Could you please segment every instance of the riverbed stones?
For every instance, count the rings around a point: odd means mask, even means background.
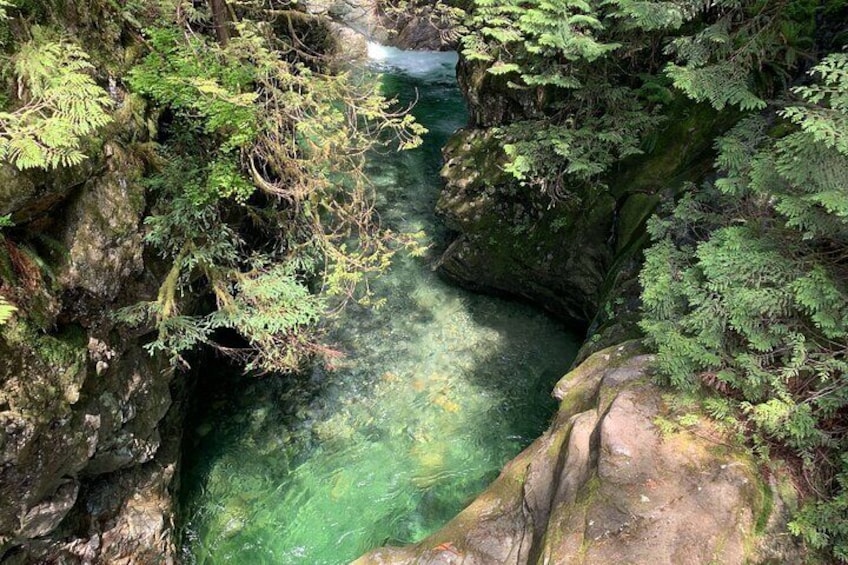
[[[557,384],[554,393],[562,404],[550,429],[507,465],[496,481],[445,527],[416,545],[377,549],[354,562],[358,565],[515,564],[668,564],[803,563],[803,555],[785,531],[784,503],[777,490],[760,472],[748,453],[725,438],[706,416],[699,415],[696,423],[661,432],[656,423],[670,414],[662,391],[649,380],[651,357],[640,352],[638,343],[632,342],[593,354]]]

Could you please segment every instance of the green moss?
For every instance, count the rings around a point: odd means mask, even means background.
[[[602,495],[601,480],[594,472],[579,491],[576,499],[570,510],[570,514],[575,514],[582,515],[585,524],[587,511],[598,502]],[[581,563],[585,562],[588,552],[592,545],[593,541],[586,531],[581,537],[582,541],[577,556],[577,563]],[[560,539],[565,532],[557,532]],[[554,543],[555,548],[558,544]],[[556,542],[560,540],[551,540]]]
[[[25,321],[19,320],[4,329],[3,336],[10,345],[21,348],[31,349],[40,360],[48,365],[58,367],[74,365],[80,362],[80,357],[84,357],[86,345],[86,334],[80,326],[69,326],[55,335],[45,334],[35,329]]]
[[[626,171],[617,177],[611,185],[612,192],[618,197],[637,192],[656,192],[684,180],[694,180],[710,168],[713,141],[717,135],[725,131],[740,118],[740,114],[732,110],[718,112],[708,104],[696,103],[682,97],[670,105],[666,113],[668,117],[665,127],[656,131],[645,143],[645,155],[633,158],[624,165]]]
[[[629,196],[619,210],[617,235],[616,254],[620,253],[626,249],[640,242],[644,245],[645,227],[647,219],[652,215],[660,201],[658,195],[643,193],[636,193]]]
[[[758,477],[754,477],[759,487],[758,504],[753,507],[757,509],[755,528],[754,532],[758,535],[762,535],[765,531],[774,508],[774,494],[769,484]]]
[[[565,426],[561,426],[557,429],[556,433],[551,439],[546,452],[549,458],[551,458],[554,462],[567,448],[568,441],[574,425],[571,423]]]
[[[600,496],[602,483],[597,474],[593,474],[584,485],[575,503],[583,508],[587,508],[596,502]]]
[[[56,334],[46,334],[36,329],[24,319],[16,318],[3,327],[0,337],[0,352],[5,358],[6,366],[0,369],[0,378],[16,380],[19,384],[7,391],[8,395],[5,399],[17,411],[39,421],[46,421],[66,413],[69,406],[78,400],[80,387],[86,376],[87,349],[85,332],[80,327],[69,327]]]
[[[783,469],[772,474],[776,479],[776,489],[778,497],[786,507],[789,513],[793,514],[799,509],[800,503],[798,491],[793,482],[790,474]]]

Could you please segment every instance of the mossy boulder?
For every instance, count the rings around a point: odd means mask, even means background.
[[[656,423],[669,413],[663,393],[649,378],[651,357],[641,353],[638,342],[631,342],[593,354],[558,383],[553,394],[561,401],[556,419],[544,434],[506,466],[496,481],[449,524],[416,545],[377,549],[357,560],[356,565],[387,564],[580,564],[613,563],[646,564],[712,563],[733,564],[774,562],[802,564],[804,555],[787,534],[780,490],[761,474],[746,449],[733,444],[704,414],[690,415],[685,426],[662,432]]]
[[[116,143],[107,143],[105,147],[106,158],[102,172],[85,183],[68,202],[60,222],[61,228],[60,241],[66,252],[62,258],[58,281],[66,292],[86,293],[100,303],[113,301],[118,295],[125,281],[142,272],[143,233],[141,219],[146,206],[145,190],[141,183],[145,165],[137,155]]]
[[[489,65],[485,61],[469,60],[461,56],[457,68],[457,79],[468,105],[470,127],[485,128],[506,124],[525,119],[544,119],[543,111],[544,91],[539,89],[522,89],[510,87],[510,82],[506,75],[495,75],[488,72]]]
[[[736,120],[734,115],[721,115],[705,105],[680,102],[669,107],[665,125],[645,144],[645,153],[619,164],[603,185],[576,184],[567,190],[567,195],[555,201],[542,192],[525,186],[503,171],[507,158],[496,127],[474,127],[457,132],[444,149],[445,165],[441,173],[446,183],[436,207],[455,236],[437,266],[448,278],[475,290],[498,292],[528,299],[566,319],[597,327],[620,313],[621,308],[612,308],[623,285],[635,288],[633,276],[639,269],[627,269],[628,279],[622,278],[622,268],[638,258],[648,239],[645,226],[650,216],[686,182],[699,182],[709,172],[712,161],[712,139]],[[473,122],[486,125],[526,117],[533,112],[533,104],[508,103],[494,116],[473,118]],[[465,87],[472,107],[488,108],[482,99],[475,101],[474,96],[489,96],[489,88],[495,88],[494,99],[507,101],[492,77],[484,73],[473,88]]]
[[[14,224],[26,224],[39,218],[61,206],[71,194],[96,172],[99,164],[96,160],[86,160],[80,166],[67,168],[64,167],[49,173],[37,170],[20,171],[5,163],[0,161],[0,216],[10,215]]]
[[[99,511],[90,498],[92,489],[117,474],[160,472],[167,464],[155,464],[162,443],[159,428],[171,404],[170,377],[162,360],[149,357],[135,340],[115,337],[98,339],[76,325],[50,335],[15,317],[0,333],[0,464],[0,557],[28,556],[24,561],[54,555],[63,538],[79,527],[68,517],[84,514],[89,536],[105,534],[124,518],[119,511],[124,500],[140,504],[139,489],[158,490],[166,495],[171,476],[160,476],[166,483],[143,482],[134,486],[127,480],[120,489],[112,485],[114,500]],[[123,545],[162,547],[170,509],[164,504],[151,519],[163,525],[152,537],[141,539],[142,528],[136,537],[124,539]]]
[[[96,444],[99,422],[96,416],[75,412],[73,406],[78,403],[86,374],[84,345],[79,342],[78,335],[41,336],[23,324],[12,321],[0,337],[0,423],[0,555],[6,547],[30,538],[46,535],[56,527],[75,503],[79,485],[75,478],[84,467]]]
[[[499,292],[528,299],[563,317],[584,322],[592,318],[598,306],[598,290],[614,257],[608,241],[614,226],[616,200],[606,192],[595,195],[584,193],[579,206],[564,203],[552,208],[548,196],[521,186],[501,170],[505,159],[498,137],[490,129],[469,129],[456,134],[444,148],[445,164],[442,172],[446,185],[436,206],[447,226],[458,235],[444,253],[438,264],[439,271],[451,279],[475,290]]]

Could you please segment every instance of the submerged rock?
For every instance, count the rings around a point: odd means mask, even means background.
[[[355,565],[448,564],[643,564],[803,562],[803,555],[785,531],[785,508],[776,487],[762,477],[750,455],[741,447],[729,445],[704,416],[690,425],[661,433],[656,423],[668,412],[660,389],[647,378],[651,357],[641,354],[635,342],[597,352],[560,381],[553,394],[562,402],[555,420],[548,431],[505,467],[498,479],[467,508],[435,534],[412,546],[380,548],[356,560]]]

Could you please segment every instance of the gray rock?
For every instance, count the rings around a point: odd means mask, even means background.
[[[62,241],[68,252],[59,279],[65,289],[85,291],[103,301],[111,301],[116,297],[125,281],[141,272],[143,243],[140,222],[145,206],[144,190],[139,183],[144,166],[131,154],[116,145],[107,144],[109,157],[106,171],[88,181],[71,201],[62,223],[64,227]]]
[[[144,274],[141,219],[145,206],[144,188],[138,183],[145,167],[140,157],[112,141],[99,162],[105,165],[69,190],[57,188],[46,192],[66,201],[60,206],[44,204],[42,188],[20,202],[14,216],[54,226],[66,251],[57,270],[57,288],[42,290],[50,293],[52,311],[42,327],[49,327],[61,310],[66,329],[60,332],[47,332],[30,319],[16,319],[4,326],[0,335],[0,473],[0,557],[15,562],[167,562],[174,553],[170,540],[171,510],[169,490],[177,449],[164,449],[160,429],[171,404],[170,378],[163,359],[149,357],[136,337],[115,331],[108,313],[118,306],[155,294],[156,279]],[[69,186],[61,180],[72,173],[66,170],[51,177],[54,187]],[[178,430],[171,430],[170,442],[179,442]],[[103,504],[103,493],[108,492],[109,504]],[[29,176],[15,176],[17,184]]]
[[[79,492],[79,482],[72,480],[67,480],[60,484],[53,496],[30,508],[22,518],[20,527],[17,532],[18,538],[37,538],[48,534],[54,530],[64,518],[75,503]]]

